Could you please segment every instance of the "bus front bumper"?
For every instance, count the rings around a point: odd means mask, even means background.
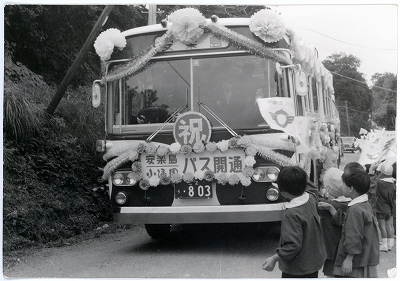
[[[208,206],[186,206],[148,207],[122,207],[114,208],[114,221],[118,223],[127,224],[179,224],[202,223],[231,223],[254,222],[266,222],[281,221],[284,209],[285,211],[284,203],[274,203],[276,204],[252,205]]]

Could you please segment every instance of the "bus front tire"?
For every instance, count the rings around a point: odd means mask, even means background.
[[[159,239],[162,238],[167,237],[170,231],[171,227],[171,225],[169,224],[145,224],[145,227],[147,232],[149,236],[155,239]]]

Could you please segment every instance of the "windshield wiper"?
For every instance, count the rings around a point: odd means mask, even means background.
[[[146,142],[150,142],[163,128],[179,114],[180,114],[185,111],[184,110],[188,109],[188,89],[186,89],[186,104],[180,107],[166,120],[165,120],[163,124],[146,139]]]
[[[190,83],[186,81],[186,80],[178,71],[168,60],[167,62],[177,75],[181,77],[184,82],[190,87]]]
[[[204,104],[205,103],[200,102],[197,104],[202,107],[205,110],[214,118],[229,132],[235,137],[241,137],[231,128],[220,118],[209,108]]]

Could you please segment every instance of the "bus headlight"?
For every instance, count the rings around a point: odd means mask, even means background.
[[[276,181],[278,174],[280,170],[276,167],[272,166],[270,167],[268,167],[266,171],[266,177],[272,182]]]
[[[255,182],[275,182],[277,178],[278,174],[280,170],[278,167],[274,166],[260,166],[255,168],[254,167],[254,172],[252,178]]]
[[[113,176],[113,184],[119,186],[117,185],[122,185],[124,182],[124,178],[123,174],[119,173],[115,173]]]
[[[118,192],[115,197],[115,200],[117,204],[121,205],[125,204],[127,200],[127,196],[125,192]]]
[[[265,172],[261,168],[258,168],[254,169],[254,172],[252,176],[253,180],[257,182],[263,180],[265,176]]]
[[[135,173],[123,170],[117,172],[112,175],[112,181],[115,186],[133,186],[137,184],[138,180],[137,181],[137,176],[135,176]]]
[[[137,181],[135,178],[134,173],[128,173],[126,177],[126,181],[128,185],[134,185],[138,182]]]
[[[279,191],[275,188],[271,188],[266,192],[266,196],[269,201],[276,201],[279,197]]]

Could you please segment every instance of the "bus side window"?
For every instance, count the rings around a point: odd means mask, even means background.
[[[311,109],[311,103],[309,95],[309,93],[306,93],[308,94],[304,96],[305,102],[305,111],[308,112],[312,112]]]
[[[113,95],[112,100],[112,109],[114,122],[113,123],[117,125],[120,125],[121,123],[120,104],[120,92],[119,81],[113,81],[112,84],[113,92],[112,90]]]
[[[323,112],[326,117],[328,117],[328,113],[327,100],[326,92],[321,85],[322,91],[321,89],[322,99],[322,106]]]
[[[271,60],[262,60],[261,64],[263,68],[263,75],[264,73],[263,82],[264,80],[263,91],[264,97],[274,97],[278,96],[277,74],[277,73],[275,69],[275,64],[272,63]]]
[[[313,103],[313,108],[315,113],[319,111],[318,95],[318,91],[316,83],[316,82],[312,77],[311,82],[311,91]]]
[[[304,97],[305,105],[305,111],[311,113],[313,112],[313,110],[312,96],[311,92],[310,85],[308,75],[306,80],[307,84],[307,93]]]
[[[288,73],[288,74],[291,80],[293,86],[292,88],[293,92],[293,96],[295,105],[296,116],[304,116],[307,109],[306,102],[306,97],[304,97],[298,94],[297,91],[295,81],[295,74],[292,72]]]
[[[289,84],[287,69],[286,69],[282,71],[282,75],[279,75],[276,71],[275,74],[275,81],[277,85],[277,97],[290,97],[290,94],[288,90],[289,89],[288,82]]]
[[[324,107],[325,105],[326,116],[331,117],[330,114],[329,101],[328,92],[325,90],[323,90],[325,98],[325,103]]]

